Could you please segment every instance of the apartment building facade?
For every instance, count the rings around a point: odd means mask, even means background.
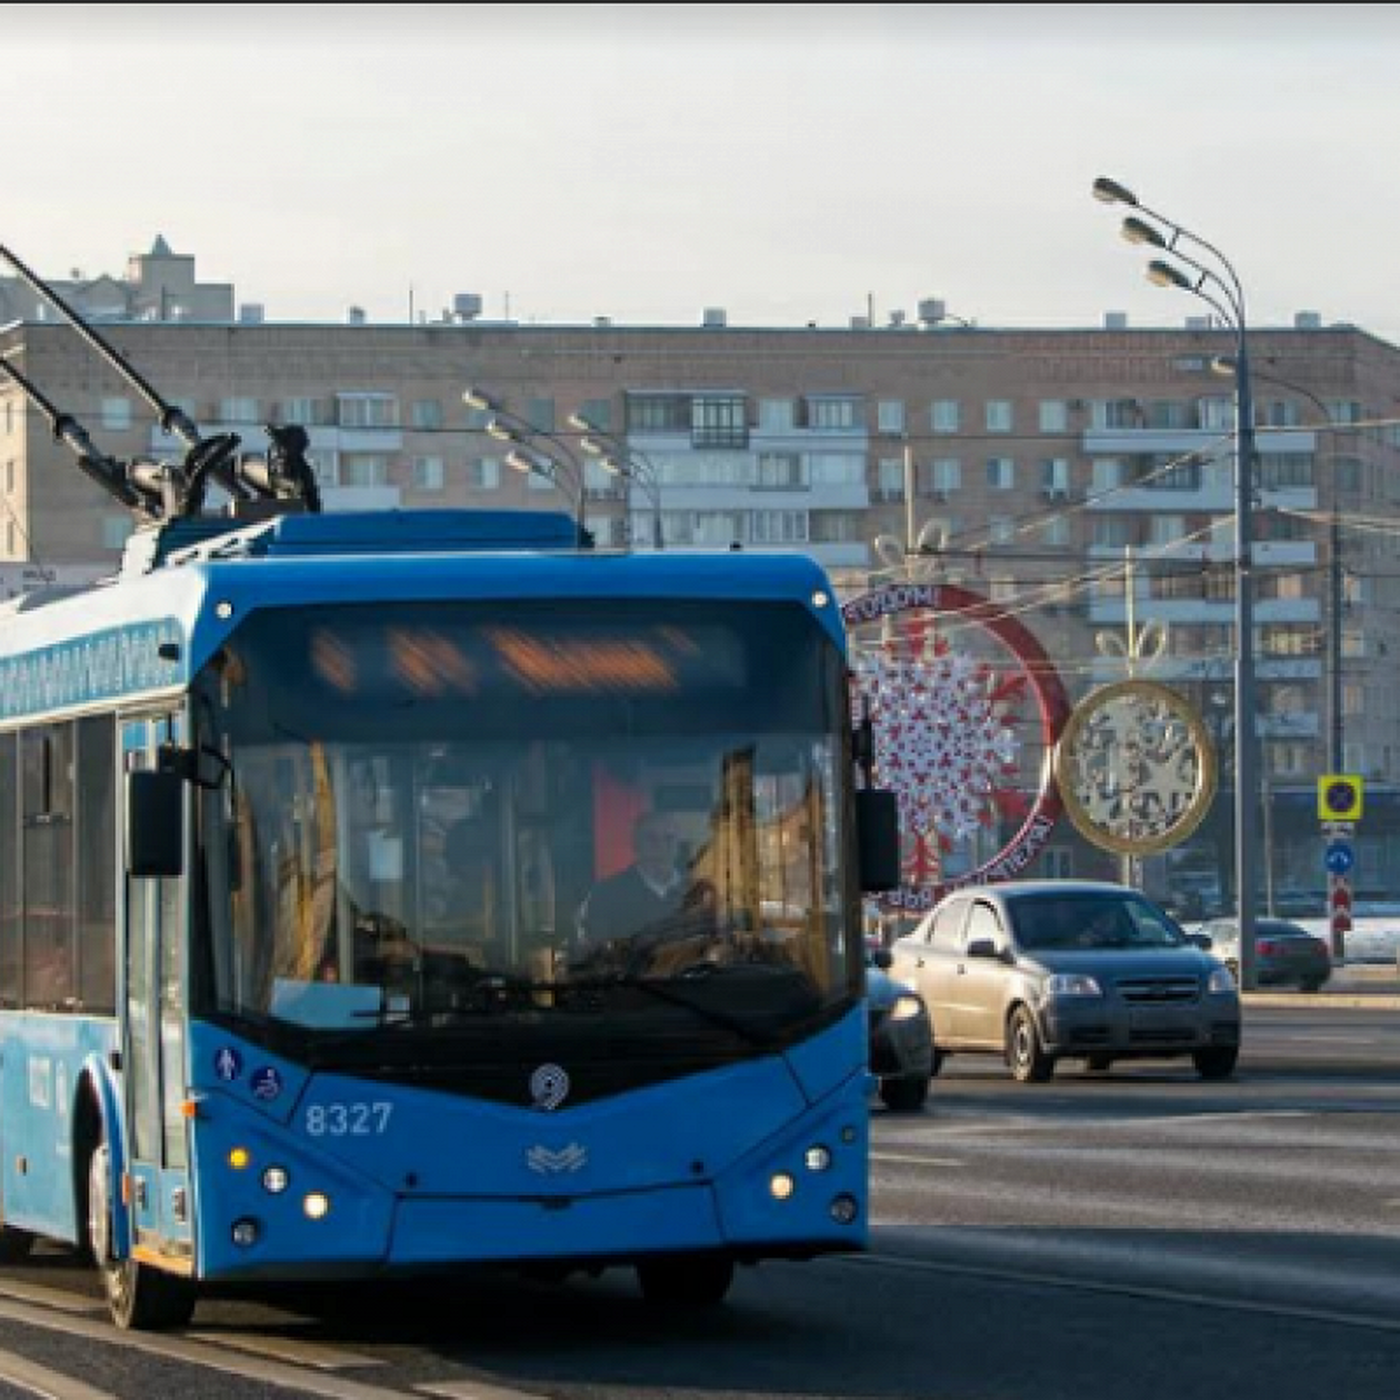
[[[1229,750],[1235,602],[1233,383],[1214,361],[1233,352],[1233,333],[1205,325],[1034,330],[953,325],[823,328],[672,327],[487,323],[467,316],[409,325],[238,322],[114,318],[103,332],[158,390],[210,432],[233,431],[257,450],[264,421],[305,424],[328,509],[493,505],[579,508],[601,547],[800,549],[822,561],[848,596],[885,579],[938,572],[1014,609],[1058,662],[1072,696],[1122,676],[1129,620],[1150,645],[1137,665],[1192,696]],[[1313,787],[1334,733],[1343,735],[1343,770],[1364,775],[1382,813],[1400,781],[1400,548],[1400,349],[1359,329],[1306,318],[1251,333],[1257,424],[1256,649],[1264,765],[1275,822],[1269,880],[1282,892],[1323,886]],[[116,558],[131,522],[77,468],[16,387],[0,383],[0,560],[54,565]],[[0,330],[0,350],[115,458],[179,454],[130,387],[62,324],[24,318]],[[1400,888],[1400,845],[1377,826],[1359,842],[1358,889]],[[462,400],[469,387],[498,406],[538,470],[512,470],[521,455],[487,431],[493,413]],[[1228,865],[1228,803],[1196,839],[1205,859]],[[599,443],[625,470],[604,470]]]

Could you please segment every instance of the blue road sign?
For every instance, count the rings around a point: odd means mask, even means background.
[[[1353,868],[1355,861],[1354,851],[1352,845],[1342,842],[1333,842],[1327,847],[1325,855],[1325,865],[1328,872],[1337,875],[1344,875]]]

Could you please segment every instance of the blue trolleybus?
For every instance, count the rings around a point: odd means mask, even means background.
[[[569,515],[535,512],[319,514],[310,490],[279,491],[274,469],[212,516],[191,488],[222,445],[201,443],[159,483],[101,457],[67,418],[92,476],[130,485],[143,518],[119,578],[68,597],[22,599],[0,622],[0,1257],[21,1258],[38,1236],[92,1251],[118,1324],[146,1328],[188,1321],[202,1285],[390,1277],[488,1263],[558,1275],[628,1265],[648,1299],[706,1304],[725,1296],[736,1264],[860,1249],[866,1241],[868,1086],[860,889],[894,882],[891,802],[860,782],[862,731],[852,726],[839,608],[823,572],[802,557],[593,552]],[[638,919],[592,892],[630,863],[634,831],[650,824],[671,844],[676,898]]]

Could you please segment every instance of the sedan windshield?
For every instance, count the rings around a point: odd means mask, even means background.
[[[836,648],[803,610],[790,606],[647,605],[613,601],[603,605],[402,604],[393,608],[270,610],[253,616],[202,674],[194,716],[204,752],[219,754],[223,779],[202,797],[200,834],[210,951],[208,1010],[278,1027],[325,1046],[485,1027],[520,1035],[555,1021],[606,1035],[629,1017],[668,1027],[667,1035],[753,1048],[851,1002],[862,978],[840,779],[848,764],[842,669]]]
[[[1166,915],[1142,898],[1090,892],[1016,898],[1012,906],[1016,942],[1026,951],[1115,949],[1120,950],[1177,948],[1191,944],[1182,930]]]

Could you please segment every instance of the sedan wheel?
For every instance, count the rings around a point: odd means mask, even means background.
[[[1046,1082],[1052,1077],[1055,1067],[1054,1058],[1045,1053],[1033,1017],[1026,1007],[1018,1007],[1012,1014],[1007,1026],[1006,1059],[1014,1078],[1019,1082]]]

